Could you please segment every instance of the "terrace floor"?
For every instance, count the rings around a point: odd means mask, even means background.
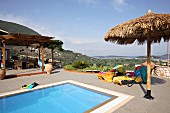
[[[86,84],[87,84],[99,87],[118,92],[133,96],[135,97],[133,98],[122,106],[113,112],[116,113],[164,113],[170,113],[170,79],[168,79],[164,77],[152,76],[151,81],[152,79],[152,84],[151,88],[152,92],[152,96],[155,97],[154,100],[149,100],[142,97],[145,95],[146,89],[146,85],[144,84],[140,85],[135,83],[132,87],[128,87],[125,85],[120,86],[113,83],[109,83],[102,81],[97,78],[96,74],[85,74],[73,72],[69,72],[65,71],[62,69],[55,69],[52,74],[48,75],[43,73],[41,73],[34,75],[34,74],[26,76],[18,77],[14,76],[8,77],[4,80],[0,80],[0,94],[12,91],[19,90],[23,84],[29,84],[35,82],[39,83],[39,85],[44,85],[58,82],[66,80],[72,80]],[[35,72],[36,73],[41,71],[38,69],[28,69],[26,70],[7,70],[7,76],[12,75],[10,74],[15,75]]]

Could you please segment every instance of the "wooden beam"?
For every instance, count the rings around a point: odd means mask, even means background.
[[[15,38],[13,36],[9,35],[2,35],[3,38],[8,39]]]
[[[3,40],[5,40],[6,45],[21,46],[26,46],[37,43],[51,41],[49,40],[53,38],[54,37],[50,37],[38,35],[34,35],[22,34],[11,33],[7,35],[0,35],[0,41]]]

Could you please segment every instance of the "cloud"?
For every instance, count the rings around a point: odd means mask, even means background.
[[[73,0],[79,3],[81,3],[89,5],[96,5],[98,2],[99,1],[101,0]]]
[[[127,5],[125,2],[125,0],[114,0],[112,1],[118,5],[123,5],[123,6]]]
[[[76,20],[80,21],[84,18],[81,17],[77,17]]]
[[[113,6],[114,9],[120,12],[123,12],[124,8],[130,5],[125,2],[127,0],[112,0],[111,2]]]
[[[19,24],[20,24],[36,31],[42,35],[47,36],[55,37],[61,39],[61,37],[59,37],[56,33],[51,30],[49,26],[43,23],[38,23],[36,20],[36,22],[32,20],[25,18],[24,17],[11,14],[6,14],[0,13],[0,16],[1,20],[12,22]]]
[[[74,37],[64,36],[63,35],[62,40],[66,42],[71,46],[75,45],[75,46],[79,45],[83,45],[83,46],[95,43],[98,43],[102,41],[96,41],[96,38],[91,38],[87,37],[89,38],[85,37]]]
[[[25,19],[24,19],[20,16],[15,16],[11,14],[4,14],[0,13],[0,16],[1,20],[13,22],[22,24],[26,22]]]
[[[74,37],[70,37],[64,36],[66,37],[62,37],[62,41],[64,42],[63,48],[67,50],[72,50],[72,51],[88,55],[88,56],[107,55],[138,55],[136,54],[141,55],[145,54],[145,45],[144,47],[138,46],[136,44],[135,48],[134,45],[132,45],[124,46],[112,43],[106,42],[103,40],[96,40],[96,38],[94,37],[87,38],[83,37],[83,38]],[[133,47],[133,51],[132,49]]]
[[[115,55],[120,56],[118,55],[131,56],[135,56],[146,55],[147,53],[147,46],[146,44],[142,45],[139,45],[135,43],[131,45],[119,45],[114,43],[106,42],[103,40],[96,40],[96,38],[94,37],[87,38],[83,37],[83,38],[74,37],[70,37],[64,36],[66,37],[62,37],[62,41],[64,42],[64,49],[68,50],[72,50],[72,51],[88,55],[89,56],[95,56],[102,55],[100,56],[109,55]],[[152,47],[151,54],[154,55],[161,55],[166,53],[166,45],[165,43],[161,43],[159,44],[153,44]]]

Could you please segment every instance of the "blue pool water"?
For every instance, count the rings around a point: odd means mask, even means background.
[[[60,85],[43,89],[34,91],[27,93],[19,94],[12,96],[11,96],[4,98],[0,98],[0,113],[81,113],[86,111],[102,103],[107,100],[113,98],[110,96],[104,95],[100,93],[96,92],[77,86],[70,84],[64,84]]]

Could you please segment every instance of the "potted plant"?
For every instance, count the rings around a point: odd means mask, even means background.
[[[48,73],[46,74],[51,74],[53,66],[52,68],[52,64],[49,63],[45,65],[45,71]]]

